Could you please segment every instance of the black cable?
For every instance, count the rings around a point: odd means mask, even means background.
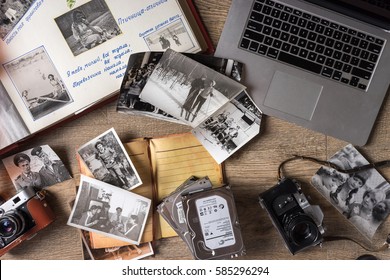
[[[296,155],[293,155],[293,157],[285,160],[279,165],[278,170],[278,181],[279,181],[283,178],[282,171],[283,166],[287,163],[291,161],[298,160],[304,160],[309,161],[332,168],[339,172],[346,174],[352,174],[360,172],[368,169],[381,167],[383,166],[390,165],[390,160],[386,160],[378,162],[371,163],[364,165],[355,167],[351,169],[344,169],[333,163],[329,161],[320,160],[312,157]]]
[[[358,245],[364,249],[365,250],[371,252],[381,252],[390,249],[390,233],[387,237],[387,238],[383,245],[377,248],[373,249],[368,247],[353,239],[348,237],[338,236],[328,236],[324,237],[324,242],[327,241],[338,241],[343,240],[350,241]]]

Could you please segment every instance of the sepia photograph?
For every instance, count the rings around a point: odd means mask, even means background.
[[[4,67],[17,90],[21,99],[32,118],[35,121],[73,102],[72,98],[65,86],[59,74],[44,47],[42,46],[12,61],[5,64]]]
[[[88,168],[96,179],[127,190],[133,189],[142,184],[142,182],[131,160],[113,127],[82,146],[78,149],[78,153]]]
[[[92,0],[56,18],[55,21],[74,56],[76,56],[93,48],[115,37],[122,33],[116,21],[104,0]]]
[[[64,181],[68,180],[72,178],[64,164],[58,156],[49,145],[42,145],[16,154],[3,159],[4,165],[17,191],[20,191],[28,187],[34,187],[38,189],[51,186]]]
[[[153,248],[150,242],[144,243],[137,245],[133,244],[122,246],[111,247],[95,249],[90,246],[90,236],[89,231],[81,230],[83,244],[88,254],[89,255],[85,255],[85,259],[90,260],[88,259],[95,260],[136,260],[141,259],[154,254]]]
[[[138,245],[142,236],[151,204],[151,200],[137,194],[118,188],[115,186],[81,175],[80,183],[75,202],[73,207],[67,224],[84,230],[94,232],[120,240]]]
[[[19,22],[33,4],[35,0],[2,0],[0,3],[0,35],[1,39],[5,39],[7,36]]]
[[[169,49],[163,55],[143,89],[141,93],[140,98],[161,109],[189,125],[195,127],[204,121],[216,111],[245,89],[244,86],[230,78],[181,54]]]
[[[151,51],[164,51],[169,48],[177,52],[188,52],[195,47],[194,43],[191,39],[186,28],[180,18],[165,27],[154,32],[144,38],[147,45]]]
[[[192,132],[218,163],[221,163],[253,138],[260,133],[262,114],[245,90],[243,92],[216,112],[215,114],[207,119],[197,127],[192,130]]]
[[[377,229],[386,219],[390,213],[390,185],[382,175],[374,168],[354,173],[350,175],[341,173],[329,167],[322,166],[311,179],[311,183],[321,194],[325,196],[336,209],[340,212],[365,236],[369,239],[373,237]],[[364,165],[370,164],[359,151],[353,146],[349,144],[330,158],[330,161],[345,170]]]

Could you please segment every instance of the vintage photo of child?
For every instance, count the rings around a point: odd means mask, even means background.
[[[28,187],[34,187],[38,189],[51,186],[64,181],[68,180],[72,178],[67,169],[61,160],[49,145],[42,145],[16,154],[3,159],[3,162],[8,173],[17,191],[20,191]]]
[[[74,56],[76,56],[93,48],[109,40],[122,33],[116,21],[104,0],[92,0],[56,18],[55,21]]]
[[[197,62],[181,54],[169,49],[163,55],[144,88],[141,93],[140,98],[163,110],[173,116],[191,126],[195,127],[205,120],[234,97],[244,90],[244,86],[220,73]]]
[[[230,102],[228,103],[207,119],[197,127],[192,130],[192,132],[218,163],[222,162],[258,134],[259,134],[261,124],[262,114],[247,93],[244,91]]]
[[[164,51],[169,48],[177,52],[191,52],[195,45],[188,33],[187,29],[183,23],[182,19],[179,19],[170,23],[165,27],[158,30],[144,37],[145,42],[151,51]]]
[[[68,221],[68,225],[89,231],[95,232],[127,242],[138,245],[142,236],[150,208],[152,200],[98,180],[81,175],[80,184],[72,211]]]
[[[29,112],[33,120],[37,120],[48,115],[73,102],[72,98],[64,84],[60,76],[44,47],[42,46],[18,58],[5,64],[4,67],[15,86],[25,107]]]
[[[322,166],[312,178],[311,182],[314,187],[329,200],[331,204],[349,220],[367,238],[371,239],[380,225],[384,222],[390,213],[390,185],[382,175],[374,168],[348,175],[337,171],[328,167]],[[364,157],[356,148],[349,144],[330,158],[330,161],[345,170],[370,163]]]
[[[133,189],[142,184],[142,182],[131,160],[113,127],[82,146],[78,149],[78,153],[88,168],[96,179],[127,190]]]

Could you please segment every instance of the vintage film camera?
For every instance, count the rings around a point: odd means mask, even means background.
[[[297,182],[293,180],[285,178],[276,185],[258,196],[260,204],[268,213],[273,223],[283,238],[287,247],[293,255],[298,252],[308,247],[320,244],[323,240],[324,229],[322,223],[324,216],[319,206],[315,205],[310,205]]]
[[[18,193],[13,197],[1,205],[0,206],[0,256],[3,255],[24,241],[24,240],[32,238],[37,232],[46,227],[55,220],[55,215],[47,203],[43,191],[36,192],[33,188],[26,188]]]

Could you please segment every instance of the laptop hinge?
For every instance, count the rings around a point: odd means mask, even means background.
[[[390,18],[384,15],[382,16],[375,13],[371,12],[366,9],[358,8],[359,4],[355,2],[361,2],[356,0],[352,1],[346,0],[329,0],[325,1],[321,0],[302,0],[306,2],[310,2],[323,7],[337,12],[345,15],[365,22],[379,27],[385,30],[390,30]],[[354,4],[348,4],[348,2],[352,2]],[[387,10],[386,12],[382,12],[387,15]]]

